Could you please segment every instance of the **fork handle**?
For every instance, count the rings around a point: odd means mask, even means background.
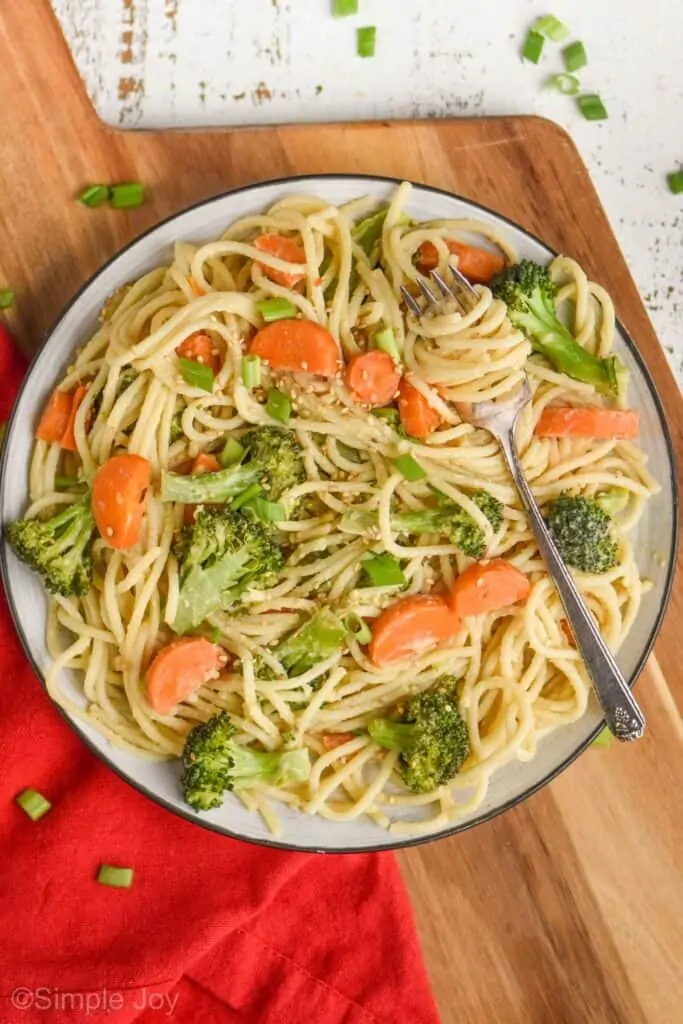
[[[547,565],[563,605],[595,692],[604,712],[607,727],[619,740],[626,741],[641,738],[645,727],[645,719],[613,656],[601,637],[593,617],[586,606],[570,573],[561,557],[523,473],[515,446],[514,435],[511,431],[500,436],[501,447],[524,507],[541,554]]]

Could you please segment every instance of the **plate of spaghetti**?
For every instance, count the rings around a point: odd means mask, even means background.
[[[527,375],[534,395],[519,424],[517,444],[525,471],[564,558],[628,680],[634,682],[651,648],[667,603],[676,546],[677,495],[670,441],[657,393],[634,345],[616,319],[612,299],[581,267],[491,211],[436,189],[378,178],[326,176],[260,184],[205,201],[150,230],[107,264],[67,307],[31,368],[7,429],[2,470],[3,574],[16,626],[47,693],[90,746],[125,779],[174,812],[225,834],[291,848],[337,851],[391,848],[432,839],[486,820],[538,789],[571,761],[600,731],[602,720],[568,624],[496,445],[458,415],[465,404],[504,396]],[[455,265],[473,289],[416,319],[400,295]]]

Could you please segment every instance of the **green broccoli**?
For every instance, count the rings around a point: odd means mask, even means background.
[[[306,621],[280,643],[273,652],[291,677],[302,675],[329,657],[341,647],[348,632],[343,622],[330,609],[322,609]]]
[[[206,508],[202,506],[197,509],[193,523],[183,528],[173,548],[180,566],[180,593],[173,629],[179,633],[185,633],[195,628],[215,610],[228,607],[236,601],[246,588],[253,584],[267,586],[276,578],[283,565],[283,553],[266,528],[252,517],[226,507]]]
[[[369,721],[368,730],[374,742],[382,748],[400,750],[398,770],[406,786],[414,792],[429,792],[451,781],[459,771],[469,754],[470,746],[467,727],[454,697],[443,690],[448,688],[442,685],[438,690],[420,694],[411,699],[400,719],[396,721],[385,718],[376,718]]]
[[[595,495],[595,499],[603,510],[611,517],[617,515],[626,509],[629,503],[631,495],[627,489],[620,487],[611,487]]]
[[[392,529],[399,534],[420,534],[427,533],[444,534],[467,556],[478,559],[484,555],[486,548],[486,539],[482,529],[460,505],[446,499],[434,507],[422,510],[397,513],[391,516]],[[358,535],[372,535],[378,532],[378,516],[376,512],[350,509],[342,515],[339,528],[343,532]],[[471,495],[472,499],[490,522],[495,533],[500,529],[503,519],[503,504],[483,489]]]
[[[555,303],[556,288],[551,278],[549,269],[530,260],[523,260],[519,263],[509,266],[495,276],[491,286],[494,295],[506,303],[511,323],[530,340],[535,351],[541,353],[555,369],[577,380],[592,384],[601,393],[620,396],[625,392],[627,371],[615,355],[599,359],[580,345],[558,318]]]
[[[550,531],[564,561],[570,566],[587,573],[605,573],[616,565],[618,546],[612,534],[612,520],[597,499],[563,494],[548,504],[545,510],[545,517]]]
[[[185,801],[197,811],[209,810],[220,805],[226,790],[245,789],[260,784],[281,787],[306,781],[310,773],[310,761],[308,751],[304,748],[274,752],[257,751],[234,741],[235,727],[227,712],[220,713],[194,727],[186,738],[182,757],[183,765],[182,784]]]
[[[9,524],[6,530],[8,541],[18,557],[31,568],[40,574],[48,591],[67,597],[85,595],[90,589],[93,575],[92,544],[95,526],[89,493],[80,500],[47,519],[22,519]]]
[[[175,501],[194,504],[224,502],[239,495],[254,484],[261,486],[269,499],[276,501],[283,493],[306,479],[306,474],[302,451],[292,431],[274,426],[260,426],[249,431],[239,440],[246,453],[241,463],[216,472],[199,475],[181,475],[166,471],[162,472],[161,495],[163,501]]]

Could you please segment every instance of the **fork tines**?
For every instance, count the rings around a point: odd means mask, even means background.
[[[462,299],[446,282],[440,273],[434,269],[430,275],[441,293],[441,297],[437,295],[422,278],[418,278],[416,282],[426,302],[426,307],[422,308],[418,300],[405,286],[401,286],[400,291],[408,307],[416,317],[422,316],[428,309],[436,307],[445,299],[453,300],[462,313],[468,313],[467,307]],[[468,294],[478,298],[477,293],[465,276],[454,265],[448,265],[457,286]]]

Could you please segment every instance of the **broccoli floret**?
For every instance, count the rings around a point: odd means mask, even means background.
[[[605,573],[616,565],[618,547],[611,530],[612,524],[611,518],[596,499],[563,494],[546,507],[545,516],[548,526],[563,559],[570,566],[587,573]]]
[[[276,500],[287,490],[305,480],[306,475],[302,452],[293,431],[273,426],[262,426],[250,430],[239,440],[246,454],[240,464],[216,472],[199,475],[180,475],[169,472],[162,472],[161,495],[163,501],[175,501],[193,504],[223,502],[240,494],[255,483],[261,485],[269,499]]]
[[[301,675],[328,658],[341,647],[347,634],[347,627],[331,610],[323,609],[304,622],[298,629],[279,644],[273,653],[278,658],[290,677]]]
[[[174,546],[174,552],[179,562],[181,582],[178,605],[173,627],[176,632],[183,633],[195,628],[215,610],[228,607],[235,602],[247,587],[256,583],[267,587],[282,569],[284,559],[281,550],[267,529],[252,517],[226,508],[200,508],[196,511],[193,523],[182,530]]]
[[[261,752],[234,742],[235,727],[227,712],[222,712],[193,728],[187,736],[182,756],[183,764],[182,783],[185,801],[198,811],[211,809],[220,805],[225,791],[247,788],[260,784],[282,787],[306,781],[310,773],[310,761],[308,752],[305,748],[276,752]]]
[[[598,358],[580,345],[558,318],[555,303],[556,288],[550,275],[549,269],[530,260],[523,261],[507,267],[493,278],[491,287],[494,295],[506,303],[511,323],[530,340],[535,351],[541,353],[555,369],[575,379],[594,385],[600,393],[621,396],[626,390],[627,371],[616,356]]]
[[[410,700],[400,720],[394,721],[384,718],[370,720],[368,727],[371,739],[382,748],[400,750],[399,772],[406,786],[414,792],[429,792],[449,782],[458,772],[468,756],[470,748],[467,726],[460,713],[456,700],[441,688],[437,691],[420,694]]]
[[[595,496],[595,499],[603,510],[611,517],[616,515],[625,510],[629,503],[630,499],[630,493],[627,489],[619,487],[611,487],[606,490],[599,493]]]
[[[426,533],[444,534],[466,555],[473,558],[481,558],[486,550],[486,539],[483,531],[466,510],[456,503],[442,499],[438,505],[428,509],[392,514],[391,519],[392,530],[397,533],[416,535]],[[372,535],[378,529],[378,514],[372,511],[348,510],[341,518],[339,530],[356,535]],[[471,495],[472,499],[491,523],[495,533],[500,529],[503,519],[503,504],[483,489]]]
[[[31,568],[40,574],[48,591],[67,597],[85,595],[91,588],[93,567],[91,550],[94,532],[94,521],[89,493],[79,501],[47,519],[23,519],[9,524],[6,531],[9,542],[18,557]]]

